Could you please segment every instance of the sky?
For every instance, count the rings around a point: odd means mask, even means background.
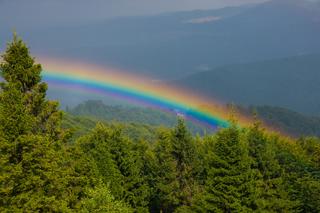
[[[60,25],[64,24],[106,19],[112,17],[135,15],[144,15],[155,14],[165,12],[200,9],[208,9],[252,3],[259,3],[267,0],[0,0],[0,25],[8,27],[26,27],[44,25]]]

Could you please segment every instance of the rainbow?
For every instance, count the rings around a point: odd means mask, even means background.
[[[60,60],[44,59],[40,60],[44,69],[42,74],[43,80],[51,86],[68,89],[86,91],[92,93],[97,93],[123,99],[146,106],[149,106],[180,115],[192,120],[200,122],[207,125],[212,128],[224,128],[229,126],[227,119],[229,114],[229,110],[218,102],[200,96],[189,91],[159,83],[147,78],[140,76],[134,76],[127,72],[120,70],[108,68],[108,69],[86,64],[79,62],[72,63]],[[248,123],[243,119],[242,123]]]

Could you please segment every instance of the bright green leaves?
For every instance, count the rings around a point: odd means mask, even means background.
[[[84,213],[99,212],[120,213],[129,213],[134,212],[132,208],[129,207],[129,206],[122,202],[115,200],[114,196],[111,193],[108,187],[106,187],[102,184],[94,188],[91,188],[87,189],[86,194],[87,194],[87,198],[83,199],[80,204],[78,208],[79,208],[79,212]]]

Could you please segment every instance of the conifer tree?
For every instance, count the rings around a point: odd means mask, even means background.
[[[161,210],[165,212],[171,212],[180,206],[190,206],[196,182],[195,179],[194,168],[197,156],[194,141],[183,120],[179,119],[176,127],[170,132],[163,133],[159,141],[155,150],[159,166],[158,173],[157,187],[159,191]]]
[[[158,201],[154,202],[159,205],[156,211],[169,212],[173,212],[175,208],[179,207],[179,200],[177,199],[179,190],[179,184],[176,178],[177,176],[177,169],[176,171],[177,163],[171,153],[172,149],[172,145],[170,142],[171,132],[167,130],[162,130],[159,136],[159,140],[156,145],[155,152],[157,165],[155,179],[155,185],[157,197]]]
[[[1,75],[4,81],[1,83],[0,104],[0,133],[1,137],[0,152],[1,159],[0,164],[0,211],[7,211],[7,210],[27,212],[38,211],[46,212],[55,211],[68,211],[69,199],[70,192],[65,189],[68,169],[62,167],[63,163],[63,151],[61,147],[63,140],[63,133],[60,128],[61,113],[56,102],[46,101],[46,95],[47,85],[41,81],[41,66],[35,63],[34,59],[30,55],[27,46],[14,34],[13,42],[9,43],[0,66]]]
[[[48,136],[54,139],[58,139],[61,135],[60,123],[61,121],[62,112],[58,110],[58,103],[53,101],[46,100],[47,83],[41,82],[41,73],[42,69],[40,64],[35,64],[35,60],[30,55],[28,47],[24,44],[22,40],[18,38],[16,34],[14,34],[13,42],[9,43],[6,52],[2,57],[3,61],[0,66],[1,76],[5,81],[0,84],[2,90],[1,97],[0,114],[1,112],[0,123],[0,127],[5,134],[4,138],[11,140],[15,139],[19,135],[32,133],[33,134],[40,134]]]
[[[194,207],[195,211],[204,212],[247,212],[252,210],[250,206],[253,198],[255,189],[254,180],[254,175],[250,167],[251,163],[249,157],[248,158],[247,146],[242,137],[240,130],[239,130],[234,123],[230,128],[224,130],[220,130],[214,140],[209,140],[206,145],[207,151],[205,162],[206,160],[207,179],[205,186],[205,190],[195,201]]]
[[[179,194],[178,198],[180,201],[180,205],[184,205],[189,206],[191,203],[192,196],[195,183],[194,176],[194,168],[197,158],[195,146],[194,141],[192,137],[185,124],[184,120],[179,119],[177,125],[173,131],[171,139],[172,147],[172,155],[176,162],[177,178],[179,185]]]
[[[117,127],[112,129],[107,127],[102,124],[98,124],[94,130],[89,134],[81,138],[78,142],[86,154],[91,156],[94,161],[94,167],[97,168],[97,174],[103,181],[107,185],[109,185],[111,192],[115,197],[117,199],[126,201],[129,204],[139,212],[145,212],[149,203],[150,190],[146,182],[146,177],[142,176],[143,172],[141,171],[143,167],[143,162],[141,161],[141,157],[137,151],[133,150],[133,145],[131,141],[123,136],[121,129]]]
[[[254,201],[257,211],[265,211],[272,212],[289,211],[295,204],[289,200],[288,192],[286,191],[283,176],[284,172],[276,158],[275,149],[271,140],[267,136],[262,128],[260,127],[261,123],[256,119],[252,127],[250,127],[247,134],[247,138],[249,147],[249,154],[252,159],[252,163],[251,168],[257,172],[256,189],[257,191],[256,198]]]

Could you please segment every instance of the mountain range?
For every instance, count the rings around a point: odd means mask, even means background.
[[[211,10],[202,10],[168,13],[150,16],[121,17],[102,21],[93,21],[81,24],[60,26],[40,26],[29,29],[16,29],[25,39],[32,48],[32,53],[53,57],[82,60],[102,65],[122,68],[134,74],[151,76],[157,82],[174,83],[180,85],[226,102],[248,105],[272,105],[289,108],[301,112],[311,114],[320,114],[319,82],[320,28],[320,2],[308,0],[272,0],[259,4],[255,4]],[[60,94],[59,98],[64,106],[69,104],[69,98]],[[5,38],[10,37],[10,32],[5,32],[0,29],[0,37]],[[73,105],[80,102],[74,96],[72,100]],[[51,90],[50,94],[58,94]]]
[[[231,102],[244,105],[270,105],[283,107],[307,114],[320,115],[320,54],[306,55],[273,60],[268,60],[259,62],[239,64],[224,66],[208,71],[199,72],[171,82],[168,84],[178,85],[189,89],[221,101],[229,103]]]
[[[320,53],[320,44],[319,40],[320,34],[320,9],[319,2],[313,2],[305,0],[273,0],[260,4],[256,4],[212,10],[204,10],[168,13],[151,16],[121,17],[103,21],[93,21],[89,23],[75,25],[56,27],[41,26],[21,32],[23,36],[32,47],[33,52],[40,55],[44,55],[82,59],[94,63],[116,66],[141,74],[147,74],[158,79],[174,79],[194,72],[212,69],[224,65],[259,61],[307,54]],[[4,38],[11,32],[5,32]]]

